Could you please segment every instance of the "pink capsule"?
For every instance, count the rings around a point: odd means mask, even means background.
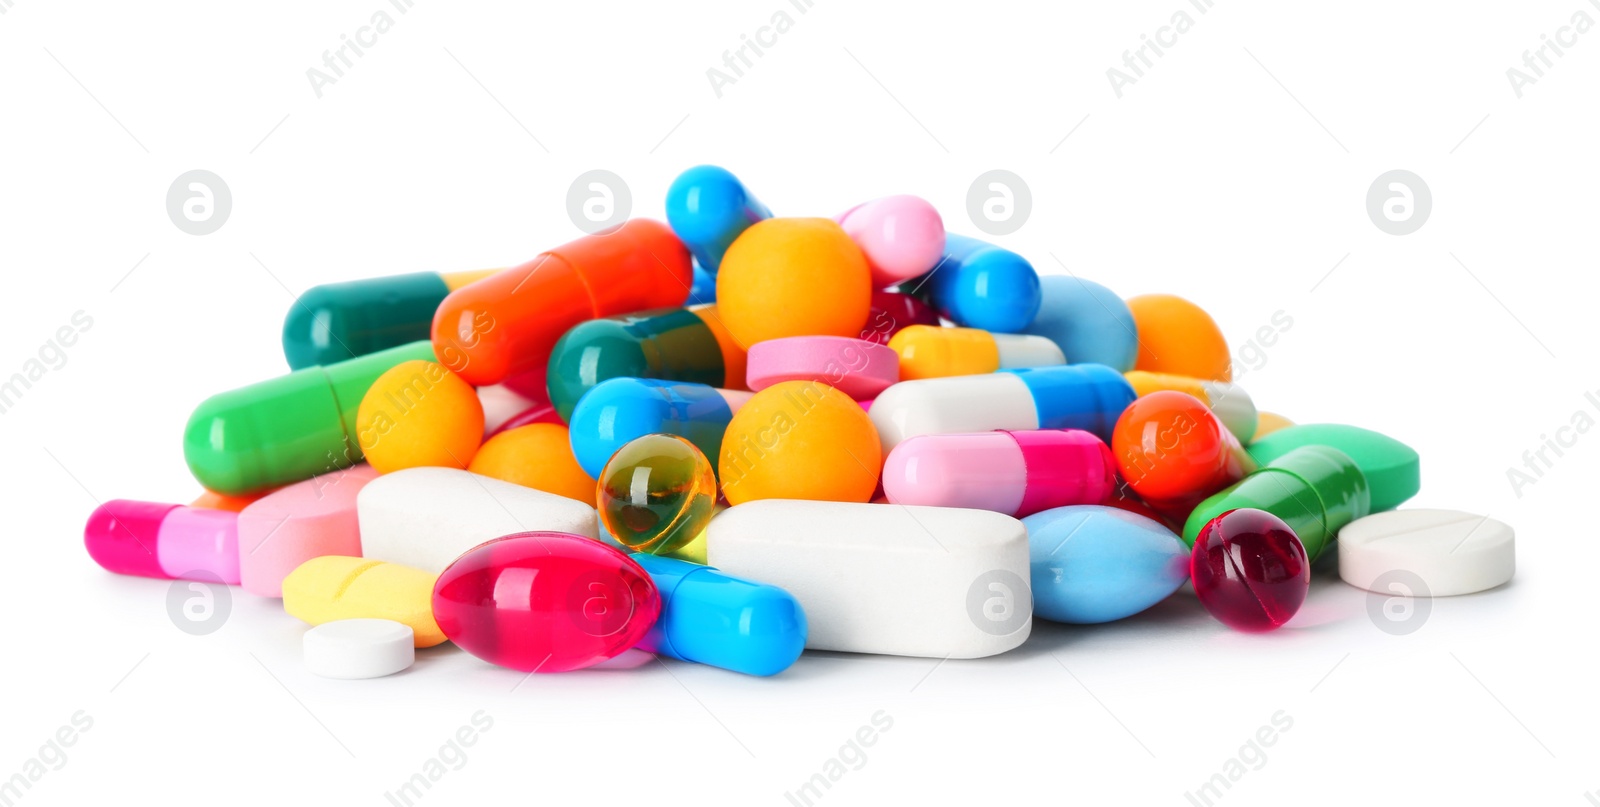
[[[836,220],[867,257],[875,287],[888,286],[928,272],[938,263],[945,245],[945,230],[941,217],[931,204],[917,196],[895,195],[863,203],[838,216]]]
[[[463,554],[439,576],[432,593],[433,616],[444,634],[454,643],[481,659],[525,672],[549,673],[580,669],[614,657],[639,642],[655,622],[661,609],[659,594],[647,572],[620,550],[592,539],[567,533],[545,531],[520,533],[489,541]]]
[[[1106,445],[1092,433],[1077,429],[1024,431],[996,431],[979,433],[922,435],[903,440],[889,453],[882,475],[883,490],[891,503],[981,509],[1022,517],[1059,506],[1104,503],[1116,488],[1115,462]]]
[[[241,583],[237,531],[238,513],[179,505],[125,500],[110,500],[91,513],[84,530],[85,545],[91,557],[105,569],[120,574],[169,579],[190,579],[222,582],[235,585]]]

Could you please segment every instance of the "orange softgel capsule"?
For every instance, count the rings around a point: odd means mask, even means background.
[[[694,278],[688,251],[665,224],[647,219],[633,219],[613,229],[584,237],[544,253],[527,262],[451,292],[440,305],[433,320],[432,337],[436,354],[443,364],[475,387],[494,384],[512,377],[541,379],[554,345],[565,332],[585,320],[649,309],[683,306]]]
[[[732,244],[724,255],[717,279],[717,299],[720,318],[736,341],[745,348],[766,340],[798,336],[859,336],[867,322],[872,300],[872,281],[865,256],[844,230],[832,220],[817,218],[773,218],[751,225]]]
[[[1201,500],[1234,483],[1257,467],[1238,441],[1202,401],[1185,393],[1162,389],[1139,398],[1124,410],[1114,429],[1111,449],[1122,477],[1139,497],[1161,513],[1182,519]]]
[[[570,445],[567,426],[553,423],[530,423],[496,434],[485,441],[467,469],[475,473],[573,499],[591,505],[595,503],[595,479],[587,475],[578,464]]]
[[[732,418],[722,439],[719,466],[724,495],[730,505],[770,498],[855,502],[870,502],[882,467],[882,448],[877,431],[860,405],[842,392],[821,382],[788,380],[756,393]]]
[[[1175,295],[1153,294],[1131,298],[1126,301],[1135,321],[1139,344],[1135,370],[1166,373],[1208,380],[1231,381],[1231,362],[1229,348],[1220,329],[1210,315],[1193,303]]]
[[[406,468],[430,466],[464,468],[471,462],[483,438],[484,416],[482,405],[474,389],[438,363],[416,360],[398,364],[377,378],[362,400],[357,415],[357,438],[367,462],[381,474]]]

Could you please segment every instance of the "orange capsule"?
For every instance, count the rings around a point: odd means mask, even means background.
[[[688,296],[693,277],[689,252],[665,224],[647,219],[632,219],[614,229],[590,235],[543,253],[530,261],[451,292],[437,308],[431,334],[437,356],[446,367],[474,386],[494,384],[513,376],[542,376],[556,341],[571,327],[590,319],[650,309],[682,306]]]
[[[1157,391],[1137,399],[1123,411],[1113,431],[1112,450],[1122,477],[1137,495],[1153,508],[1181,520],[1199,502],[1255,470],[1256,465],[1233,435],[1201,400],[1177,391]]]

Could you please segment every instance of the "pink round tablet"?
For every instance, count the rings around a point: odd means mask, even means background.
[[[777,339],[756,343],[748,352],[747,383],[751,390],[758,391],[785,381],[806,380],[825,383],[858,400],[870,399],[899,380],[898,353],[883,345],[861,339],[829,336],[804,336]]]

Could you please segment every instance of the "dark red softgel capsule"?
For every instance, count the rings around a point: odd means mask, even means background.
[[[1194,589],[1202,604],[1214,618],[1239,631],[1262,632],[1278,628],[1294,616],[1306,599],[1310,579],[1308,557],[1301,540],[1283,520],[1262,510],[1244,508],[1227,511],[1208,522],[1200,532],[1192,552],[1190,567]]]

